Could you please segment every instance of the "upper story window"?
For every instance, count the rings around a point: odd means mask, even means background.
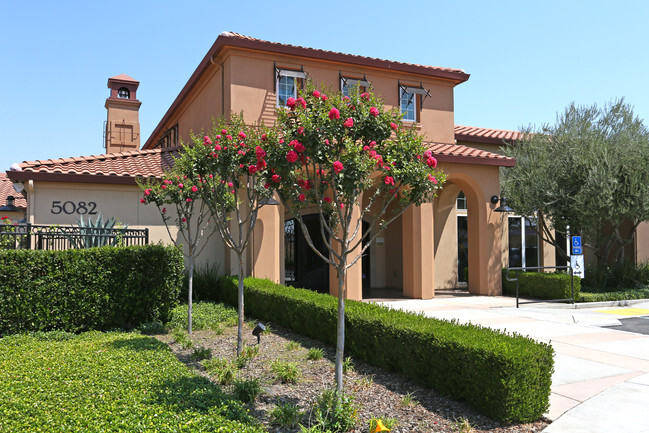
[[[121,87],[120,89],[119,87],[117,94],[118,98],[123,99],[129,99],[130,97],[130,91],[125,87]]]
[[[340,89],[343,96],[349,96],[351,90],[358,86],[359,93],[365,92],[370,86],[370,84],[365,77],[362,79],[345,77],[341,75],[340,78]]]
[[[306,75],[303,71],[299,71],[286,69],[280,69],[275,66],[275,89],[277,97],[277,106],[284,108],[289,97],[297,98],[297,88],[303,86],[303,81],[306,77]]]
[[[399,83],[399,96],[400,110],[403,115],[403,120],[409,122],[417,122],[419,117],[419,113],[421,109],[421,105],[426,97],[430,96],[430,92],[422,87],[421,83],[419,87],[411,86],[407,86]]]
[[[417,99],[416,94],[408,92],[407,88],[400,87],[400,109],[403,116],[403,121],[416,122],[417,120]]]

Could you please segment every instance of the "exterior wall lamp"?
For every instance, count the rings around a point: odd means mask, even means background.
[[[506,198],[504,197],[500,197],[500,199],[497,195],[493,195],[490,200],[492,204],[498,204],[498,202],[500,202],[500,206],[493,210],[496,212],[511,213],[515,212],[512,208],[507,205]]]
[[[276,206],[280,204],[279,202],[272,197],[267,197],[269,198],[264,198],[259,201],[259,205],[262,206],[271,205]]]

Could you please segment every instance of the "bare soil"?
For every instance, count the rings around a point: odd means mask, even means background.
[[[384,371],[374,366],[354,361],[354,368],[345,375],[345,391],[352,394],[359,408],[357,428],[352,432],[369,432],[369,421],[372,417],[393,418],[399,422],[392,432],[488,432],[492,433],[541,432],[550,422],[545,419],[525,424],[504,424],[480,414],[463,403],[452,400],[432,390],[418,385],[398,374]],[[303,425],[308,426],[311,407],[319,393],[334,386],[334,367],[335,349],[270,323],[270,332],[263,333],[258,354],[250,363],[238,372],[240,379],[259,378],[262,384],[262,394],[249,406],[252,414],[259,419],[270,432],[300,432],[299,427],[274,426],[269,423],[269,413],[278,402],[296,404],[304,410]],[[210,349],[212,356],[232,360],[236,359],[236,338],[237,326],[226,328],[221,336],[210,330],[195,331],[192,336],[195,348],[204,347]],[[285,384],[277,380],[270,367],[271,363],[277,360],[295,362],[301,371],[301,379],[295,384]],[[158,339],[168,344],[179,360],[206,377],[210,377],[200,363],[190,357],[194,349],[184,349],[169,335],[158,335]],[[324,357],[316,362],[307,359],[307,351],[313,347],[323,349]],[[256,337],[252,336],[250,330],[245,330],[245,346],[257,345]],[[291,349],[289,342],[297,342],[299,347]],[[414,397],[414,402],[407,404],[408,396]]]

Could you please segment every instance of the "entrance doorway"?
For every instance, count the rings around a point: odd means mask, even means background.
[[[329,293],[329,265],[325,262],[314,252],[307,242],[298,221],[294,218],[285,221],[285,281],[287,285],[314,290],[323,293]],[[326,247],[321,236],[319,216],[314,214],[302,217],[314,246],[324,255],[328,255]]]

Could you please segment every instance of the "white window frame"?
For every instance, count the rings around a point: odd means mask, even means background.
[[[401,86],[399,87],[400,93],[399,101],[400,111],[403,115],[402,120],[405,122],[417,122],[418,99],[416,93],[412,93],[408,92],[409,88]],[[413,108],[412,111],[412,115],[414,118],[407,117],[408,111],[404,111],[403,105],[404,95],[411,96],[411,100],[408,104],[408,108],[412,104]]]
[[[508,267],[510,264],[510,260],[509,255],[510,247],[509,224],[509,219],[520,219],[521,225],[521,267],[525,268],[527,264],[526,243],[526,218],[522,216],[516,215],[509,215],[507,219],[507,237]],[[540,246],[541,238],[537,232],[536,255],[537,263],[539,267],[541,265],[540,250]],[[538,228],[538,222],[537,225]]]
[[[287,98],[292,97],[297,98],[297,91],[298,83],[297,79],[306,79],[306,72],[286,69],[275,68],[275,81],[276,99],[276,103],[278,107],[286,107],[286,104],[280,104],[280,83],[282,78],[291,78],[293,82],[293,93],[291,96],[287,96]]]

